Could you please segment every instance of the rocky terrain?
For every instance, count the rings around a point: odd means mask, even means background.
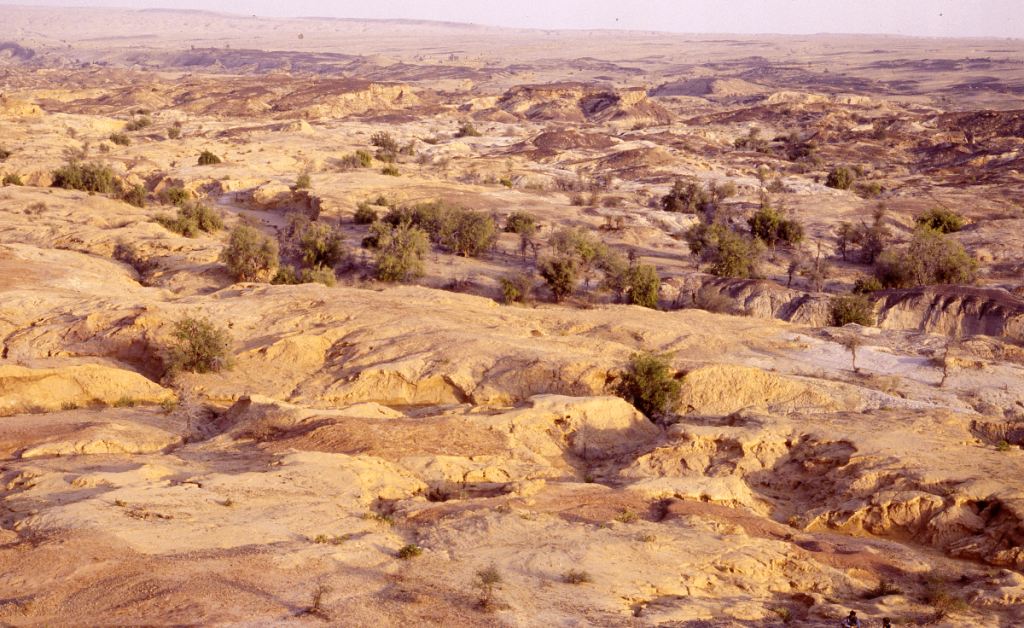
[[[7,626],[448,626],[703,627],[834,626],[852,609],[868,624],[1007,627],[1024,621],[1024,301],[1020,300],[1024,214],[1024,43],[1015,41],[800,37],[731,38],[644,33],[516,31],[440,23],[269,19],[176,11],[61,10],[7,6],[0,32],[0,497],[0,624]],[[833,326],[833,300],[876,271],[841,229],[879,227],[892,250],[912,242],[917,218],[936,207],[958,212],[965,225],[949,235],[979,267],[970,283],[881,289],[866,296],[876,324]],[[482,255],[456,255],[441,241],[429,242],[420,276],[401,283],[378,280],[374,229],[356,214],[438,201],[478,210],[503,228],[514,212],[529,212],[540,227],[529,239],[504,231]],[[720,221],[741,231],[766,202],[803,227],[803,241],[766,247],[756,277],[716,276],[685,239],[701,216],[662,208],[676,181],[736,188],[716,205]],[[237,281],[221,257],[238,227],[251,227],[278,243],[283,263],[303,266],[296,231],[312,220],[340,242],[326,285]],[[657,276],[656,308],[628,305],[610,283],[611,267],[587,266],[563,300],[544,285],[537,265],[554,254],[566,226]],[[680,384],[677,411],[652,421],[616,394],[634,354],[670,354],[671,377]],[[178,322],[207,319],[225,332],[230,354],[209,373],[172,372]],[[184,193],[210,207],[226,228],[185,234],[170,229],[173,195]],[[59,187],[69,163],[108,167],[121,193]],[[505,305],[502,281],[518,271],[535,284],[532,299]],[[832,169],[857,168],[857,185],[845,190],[826,186]],[[400,150],[381,156],[383,134]],[[199,164],[205,150],[221,163]]]

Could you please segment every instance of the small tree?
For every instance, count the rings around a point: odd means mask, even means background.
[[[508,216],[505,228],[505,232],[515,233],[521,236],[532,237],[536,232],[536,220],[533,215],[525,211],[516,211]]]
[[[654,265],[641,264],[631,268],[629,272],[629,282],[628,303],[642,306],[657,310],[660,284],[660,280]]]
[[[171,335],[173,340],[168,349],[167,373],[172,376],[183,371],[198,373],[216,372],[233,368],[233,361],[230,351],[231,341],[226,331],[219,328],[207,319],[188,317],[175,323]]]
[[[669,353],[662,354],[646,351],[642,353],[635,353],[630,356],[626,372],[622,374],[615,393],[630,403],[651,420],[673,412],[678,405],[681,388],[680,381],[672,377],[670,363],[673,355]]]
[[[490,610],[496,603],[495,592],[495,588],[503,582],[503,577],[498,569],[494,564],[488,567],[477,571],[474,586],[480,590],[480,596],[479,603],[480,607],[486,610]]]
[[[261,233],[254,228],[246,225],[240,225],[232,231],[229,244],[220,254],[219,259],[225,263],[228,271],[239,281],[269,281],[278,266],[278,246],[276,241]]]
[[[842,347],[851,353],[851,365],[854,372],[859,374],[860,370],[856,366],[856,352],[859,347],[863,346],[864,342],[862,338],[853,334],[847,334],[840,339],[839,341]]]
[[[450,208],[450,216],[446,222],[446,227],[440,234],[440,244],[454,253],[467,257],[478,257],[492,249],[498,238],[499,234],[493,218],[489,214],[464,208]]]
[[[696,213],[704,210],[705,206],[712,202],[712,194],[697,182],[693,181],[686,182],[678,178],[668,194],[662,197],[661,204],[663,210],[671,212]]]
[[[561,302],[566,297],[571,295],[575,291],[579,273],[578,265],[574,259],[561,257],[542,259],[538,265],[540,273],[546,282],[557,302]]]
[[[455,135],[455,136],[459,138],[464,137],[480,137],[481,134],[475,127],[471,122],[466,122],[460,126]]]
[[[708,271],[712,274],[724,277],[737,277],[750,278],[758,275],[758,267],[763,250],[762,246],[757,240],[725,228],[720,234],[716,243],[707,249],[702,257],[712,264]]]

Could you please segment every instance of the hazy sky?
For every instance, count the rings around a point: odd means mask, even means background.
[[[486,0],[317,0],[302,2],[254,0],[2,0],[2,4],[65,6],[107,6],[137,8],[191,8],[270,17],[333,17],[425,19],[528,28],[586,29],[609,28],[697,33],[884,33],[908,35],[965,37],[986,36],[1024,38],[1024,0],[521,0],[517,2]]]

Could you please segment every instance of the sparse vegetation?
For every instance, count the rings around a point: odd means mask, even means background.
[[[146,128],[152,125],[152,120],[146,116],[142,116],[134,120],[125,127],[125,131],[131,132],[138,131]]]
[[[178,127],[172,127],[167,130],[167,135],[168,139],[178,139],[181,135],[181,129]]]
[[[5,186],[11,185],[16,186],[23,186],[23,183],[19,175],[15,173],[11,173],[4,176],[0,185]]]
[[[13,151],[1,145],[0,146],[0,161],[5,160],[13,154]]]
[[[294,189],[299,190],[305,190],[311,188],[311,178],[309,173],[302,173],[297,179],[295,184]]]
[[[410,559],[414,557],[419,556],[423,553],[423,549],[415,544],[409,544],[402,547],[398,552],[397,557],[401,559]]]
[[[136,207],[144,208],[146,204],[146,190],[139,184],[125,190],[122,195],[122,200],[127,203]]]
[[[312,267],[332,267],[340,261],[344,253],[342,245],[344,235],[329,225],[321,222],[316,222],[311,224],[301,232],[299,239],[299,249],[303,260],[306,265]]]
[[[168,357],[166,361],[166,371],[172,375],[186,371],[200,374],[233,369],[233,359],[231,353],[231,342],[227,332],[205,318],[187,317],[175,323],[170,334],[172,341],[168,348]]]
[[[531,237],[537,232],[536,220],[534,216],[527,211],[516,211],[509,215],[506,221],[505,232],[515,233],[523,237]]]
[[[108,138],[113,144],[121,146],[129,146],[131,143],[131,139],[126,135],[122,133],[112,133]]]
[[[622,523],[630,523],[636,521],[640,518],[638,513],[628,507],[624,507],[615,518],[615,521]]]
[[[803,227],[796,219],[786,219],[777,211],[769,207],[763,207],[747,220],[752,235],[769,246],[773,246],[778,243],[789,245],[794,245],[803,240]]]
[[[392,165],[388,165],[381,169],[381,174],[397,177],[400,176],[400,171],[396,166]]]
[[[659,354],[652,351],[631,354],[626,370],[621,376],[615,393],[630,403],[651,420],[659,418],[672,413],[677,407],[681,390],[681,381],[672,376],[671,367],[672,353]]]
[[[245,225],[240,225],[232,231],[228,246],[221,252],[219,259],[226,264],[228,272],[238,281],[269,281],[273,276],[279,264],[277,242],[252,227]]]

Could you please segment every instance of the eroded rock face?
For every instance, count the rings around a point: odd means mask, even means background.
[[[46,369],[35,369],[12,365],[0,365],[0,415],[6,415],[38,411],[50,411],[69,405],[89,405],[100,404],[111,405],[122,399],[130,399],[139,403],[156,403],[173,398],[171,392],[140,375],[123,369],[103,366],[96,364],[85,364]]]
[[[1024,301],[1004,290],[978,288],[963,286],[923,286],[918,288],[878,292],[876,297],[881,301],[878,326],[889,329],[918,329],[932,333],[966,336],[976,334],[1010,338],[1018,340],[1024,338]]]

